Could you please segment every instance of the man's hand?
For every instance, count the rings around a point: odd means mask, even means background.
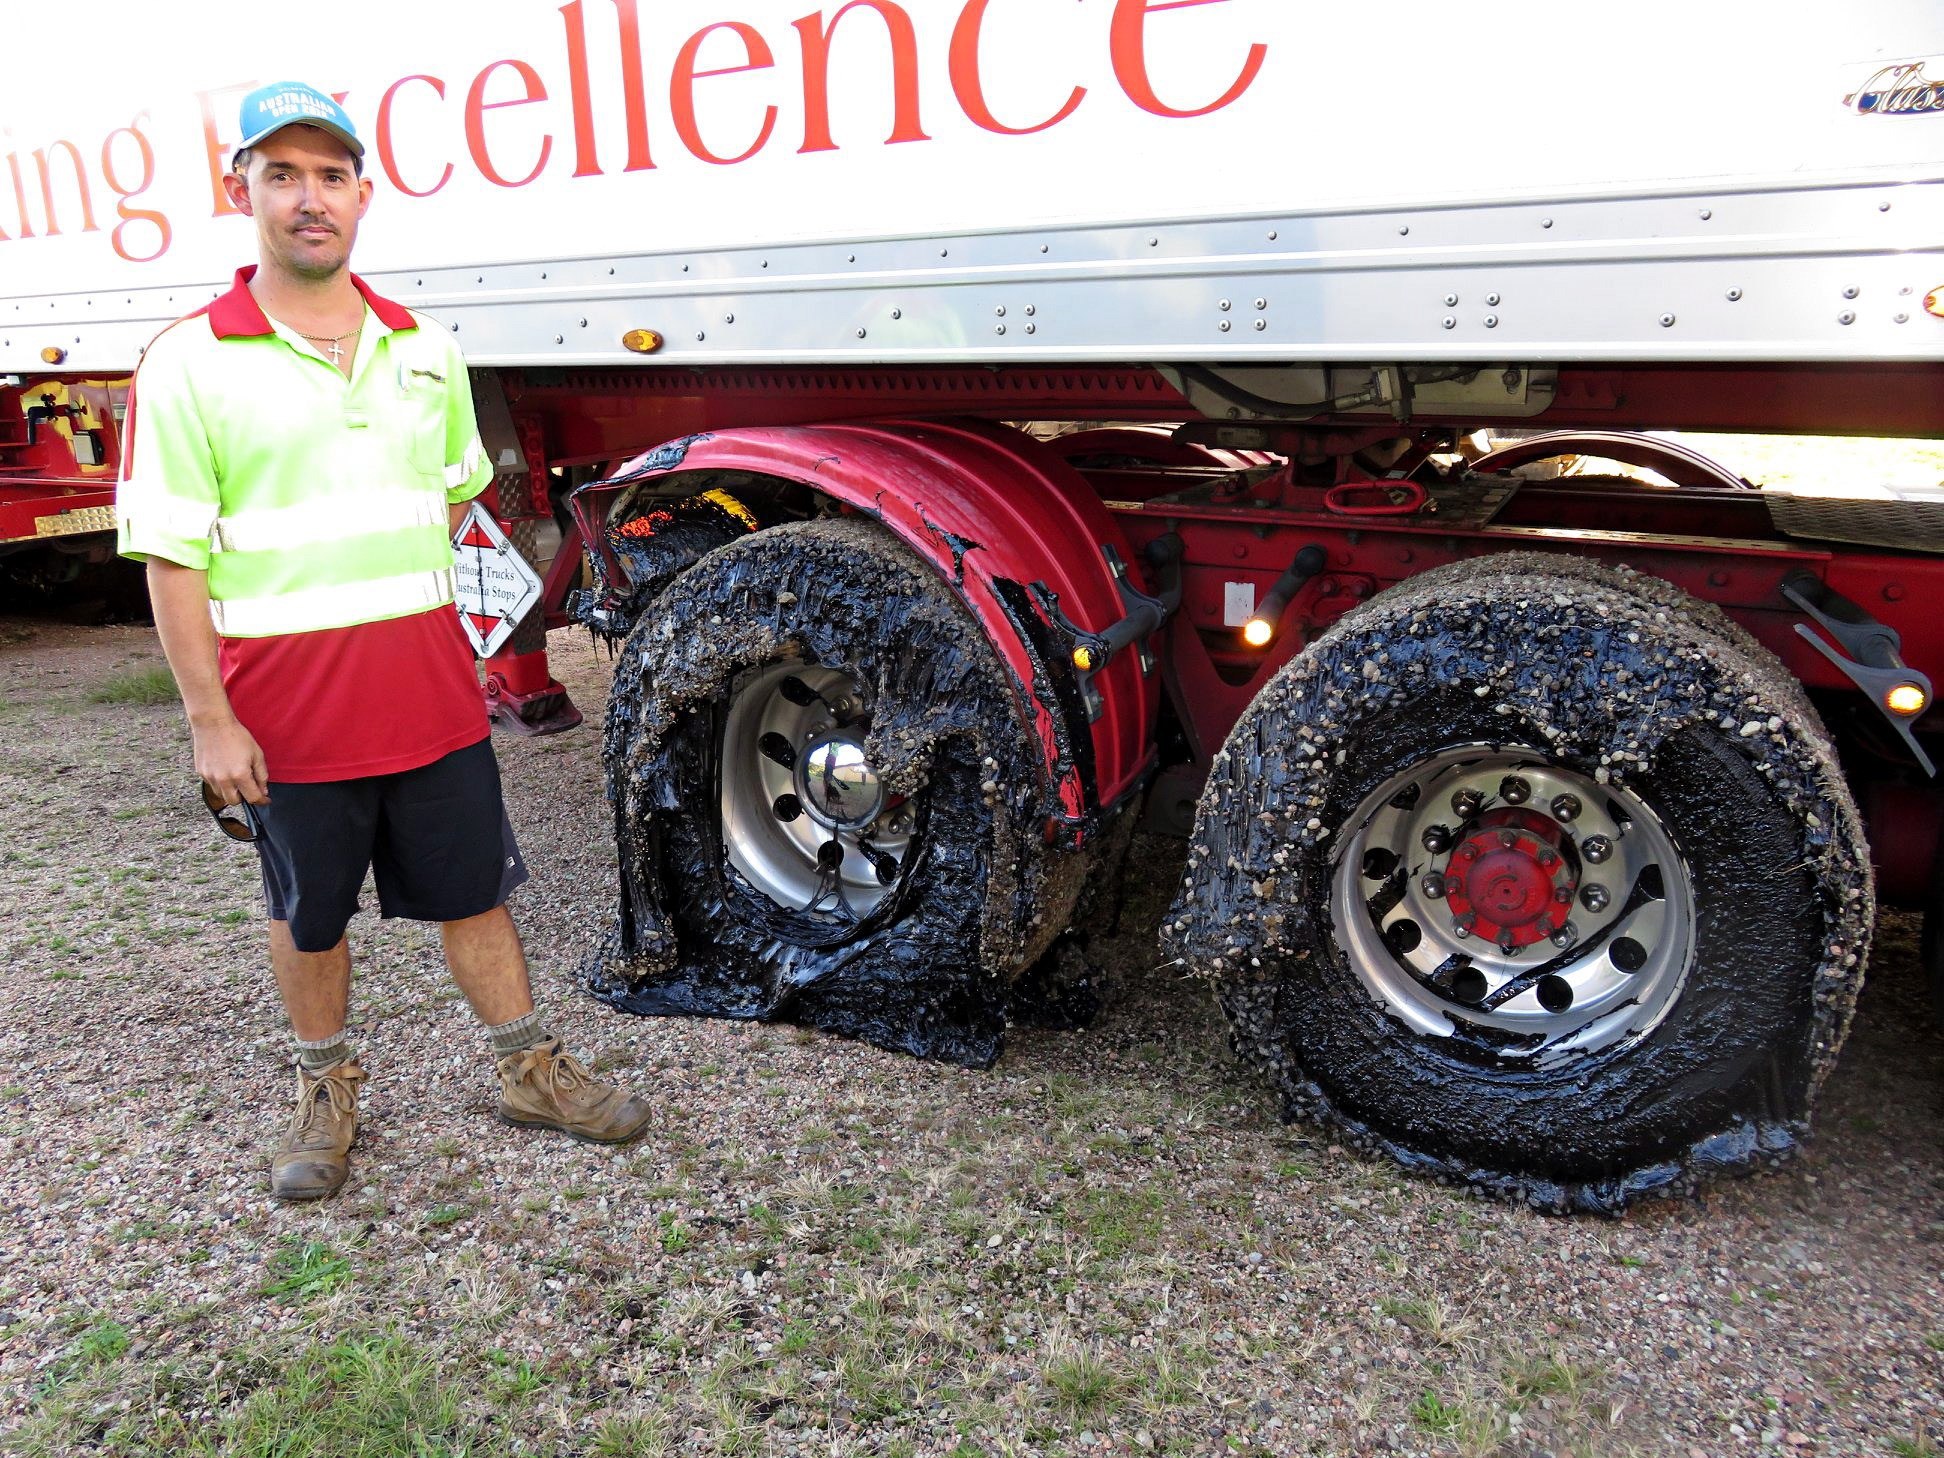
[[[241,800],[256,805],[269,803],[268,786],[264,756],[255,739],[243,725],[232,717],[225,723],[192,726],[195,772],[228,806]]]
[[[152,557],[147,573],[157,632],[176,681],[193,737],[195,771],[227,804],[268,802],[267,765],[258,743],[234,715],[219,678],[217,638],[210,617],[206,572]]]

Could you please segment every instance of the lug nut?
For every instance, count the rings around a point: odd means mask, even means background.
[[[1558,903],[1564,905],[1570,905],[1574,898],[1572,888],[1568,886],[1559,886],[1554,893],[1554,900]]]
[[[1549,868],[1555,865],[1558,860],[1557,853],[1549,848],[1542,848],[1538,854],[1538,860],[1541,866]]]
[[[1426,873],[1421,879],[1420,886],[1422,894],[1431,899],[1441,899],[1445,894],[1446,880],[1439,872]]]
[[[1518,949],[1518,944],[1510,932],[1503,934],[1498,944],[1500,952],[1508,956],[1515,954]]]
[[[1516,848],[1518,841],[1518,835],[1513,831],[1507,828],[1499,833],[1498,840],[1501,847],[1508,849]]]
[[[1555,947],[1562,949],[1567,948],[1574,944],[1578,937],[1578,930],[1569,920],[1550,933],[1550,940]]]
[[[1441,824],[1434,824],[1423,831],[1421,841],[1426,851],[1435,854],[1442,854],[1450,850],[1455,840],[1454,834],[1450,828]]]
[[[1465,914],[1454,919],[1453,930],[1455,936],[1462,939],[1471,937],[1477,919],[1472,914]]]
[[[1576,796],[1569,793],[1562,793],[1554,798],[1550,805],[1551,812],[1556,819],[1564,823],[1570,823],[1578,818],[1582,808],[1580,800]]]
[[[1580,895],[1581,902],[1589,911],[1597,913],[1604,911],[1610,904],[1611,898],[1609,891],[1603,885],[1590,884],[1582,888]]]
[[[1602,835],[1594,835],[1581,842],[1581,853],[1587,861],[1596,864],[1604,863],[1611,857],[1614,848],[1611,839]]]
[[[1462,820],[1468,820],[1477,814],[1483,806],[1484,796],[1478,790],[1467,788],[1454,793],[1450,801],[1453,812]]]
[[[1519,805],[1526,803],[1531,797],[1531,787],[1529,781],[1517,776],[1508,776],[1501,781],[1499,789],[1501,798],[1508,804]]]

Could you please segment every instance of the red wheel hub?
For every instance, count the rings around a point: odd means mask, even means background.
[[[1561,849],[1563,831],[1549,817],[1521,809],[1499,809],[1479,816],[1463,840],[1453,849],[1446,871],[1446,901],[1455,924],[1466,926],[1470,933],[1502,947],[1524,948],[1549,936],[1566,920],[1576,892],[1576,870]]]

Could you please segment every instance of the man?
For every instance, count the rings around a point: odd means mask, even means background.
[[[118,501],[121,552],[146,563],[156,625],[192,728],[195,768],[213,805],[244,805],[262,861],[272,968],[299,1047],[297,1110],[271,1162],[271,1190],[285,1200],[327,1197],[345,1181],[363,1070],[344,1041],[351,966],[345,932],[367,869],[374,871],[382,915],[440,922],[448,968],[490,1034],[501,1084],[500,1117],[600,1142],[625,1142],[644,1130],[650,1110],[643,1100],[599,1083],[545,1031],[532,1003],[527,965],[505,898],[527,876],[505,816],[482,697],[453,601],[451,531],[493,474],[478,440],[464,362],[446,330],[373,293],[347,266],[372,190],[353,123],[330,97],[299,83],[276,83],[247,96],[226,195],[255,224],[259,259],[222,298],[164,331],[147,350],[132,393]]]

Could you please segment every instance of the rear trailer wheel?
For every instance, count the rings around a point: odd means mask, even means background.
[[[1011,986],[1064,925],[1084,873],[1084,853],[1049,848],[1036,747],[1021,724],[1011,683],[982,632],[946,584],[874,524],[855,520],[791,523],[720,547],[676,578],[643,615],[618,663],[604,749],[621,866],[618,918],[588,971],[595,994],[626,1011],[793,1020],[905,1051],[981,1066],[998,1056]]]
[[[1383,593],[1310,646],[1262,692],[1220,753],[1201,803],[1186,881],[1164,931],[1174,948],[1217,986],[1238,1050],[1268,1072],[1291,1115],[1320,1117],[1408,1166],[1552,1210],[1617,1211],[1634,1198],[1692,1190],[1704,1176],[1768,1163],[1793,1151],[1845,1032],[1865,962],[1874,905],[1860,823],[1825,738],[1778,661],[1731,646],[1692,613],[1595,580],[1487,560]]]

